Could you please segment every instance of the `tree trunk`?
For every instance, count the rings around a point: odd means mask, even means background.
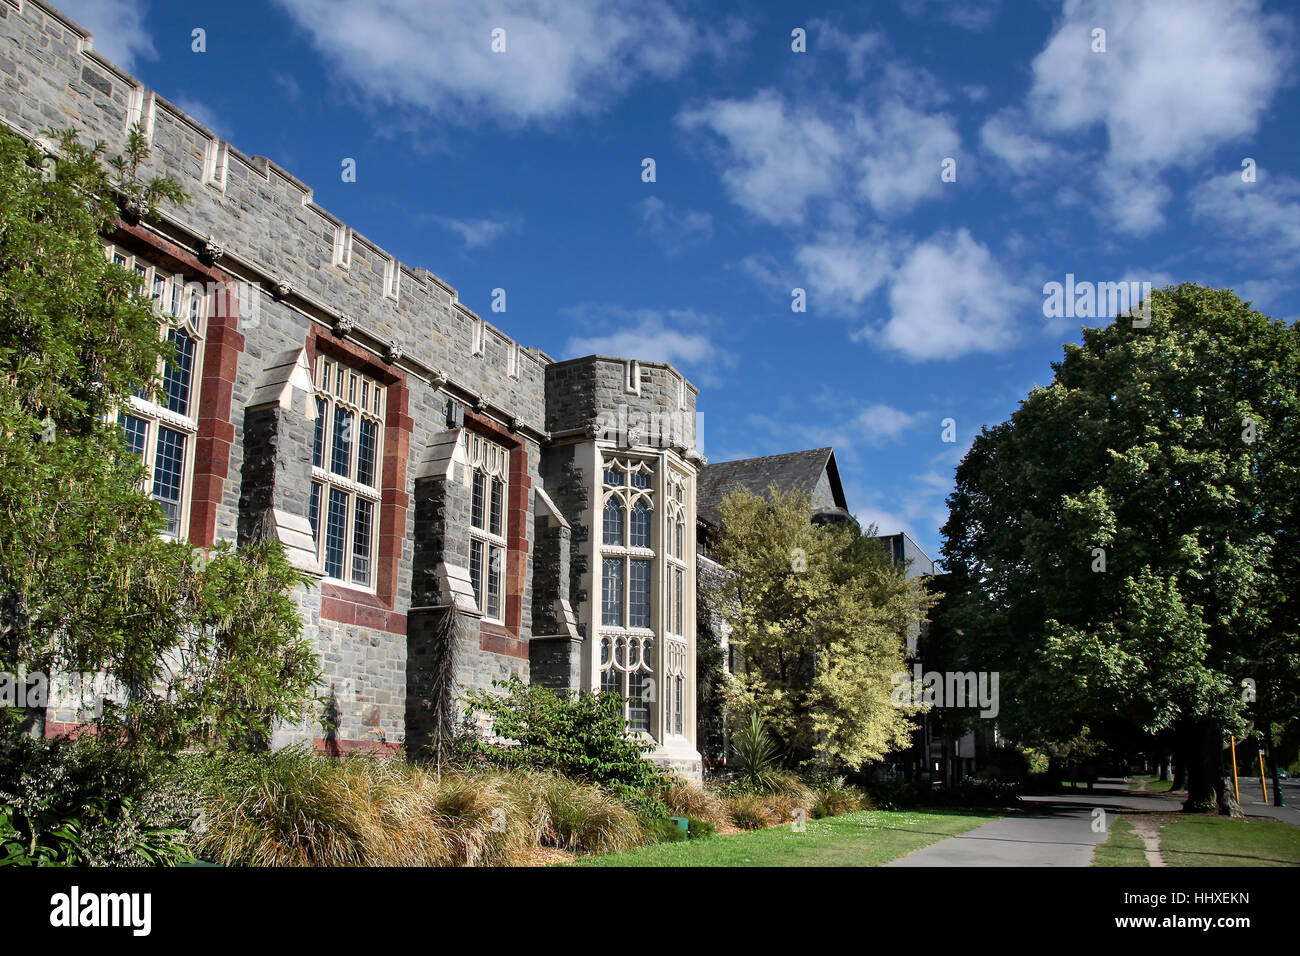
[[[1216,813],[1235,816],[1242,815],[1229,786],[1225,785],[1222,769],[1223,734],[1220,726],[1209,722],[1199,722],[1187,727],[1187,783],[1188,797],[1182,808],[1185,813]]]
[[[1159,775],[1158,779],[1163,782],[1169,780],[1170,766],[1170,758],[1168,754],[1161,754],[1159,758]]]
[[[1186,789],[1187,779],[1188,751],[1185,731],[1181,727],[1175,730],[1173,744],[1174,751],[1173,756],[1174,780],[1171,790],[1176,791],[1182,791]]]

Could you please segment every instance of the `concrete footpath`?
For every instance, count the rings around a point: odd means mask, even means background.
[[[999,866],[1086,867],[1090,865],[1095,847],[1106,840],[1107,832],[1094,832],[1093,821],[1099,818],[1093,811],[1099,809],[1107,814],[1107,829],[1113,819],[1112,810],[1121,809],[1176,812],[1181,800],[1163,795],[1131,792],[1124,782],[1098,783],[1091,793],[1082,788],[1078,792],[1046,797],[1027,797],[1023,799],[1024,807],[1003,818],[921,849],[885,865],[906,867],[957,866],[985,867]]]
[[[936,866],[1008,866],[1089,867],[1095,847],[1106,840],[1106,832],[1094,832],[1095,809],[1106,813],[1108,829],[1115,810],[1179,813],[1186,793],[1173,795],[1130,790],[1127,783],[1117,779],[1097,783],[1092,793],[1083,787],[1051,796],[1022,797],[1023,806],[1000,819],[916,851],[885,866],[919,867]],[[1283,793],[1287,806],[1280,808],[1264,804],[1257,779],[1241,781],[1242,808],[1248,816],[1277,819],[1294,825],[1300,824],[1300,783],[1284,780]]]

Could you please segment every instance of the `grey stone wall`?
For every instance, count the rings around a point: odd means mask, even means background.
[[[533,489],[544,487],[572,527],[539,533],[530,496],[522,529],[528,552],[519,637],[556,629],[555,600],[566,592],[575,612],[591,597],[579,585],[588,569],[587,482],[563,436],[554,447],[545,432],[631,430],[693,446],[696,390],[668,365],[641,363],[628,391],[631,363],[599,356],[558,364],[538,348],[524,348],[461,303],[455,290],[426,269],[405,266],[315,203],[310,187],[268,159],[247,156],[88,47],[85,31],[41,0],[0,0],[0,118],[19,133],[37,140],[48,127],[76,127],[84,140],[104,140],[110,156],[122,150],[130,125],[140,123],[153,150],[140,175],[166,174],[179,181],[191,200],[149,227],[197,255],[218,255],[218,265],[247,284],[238,327],[245,339],[232,396],[233,445],[216,524],[217,540],[244,538],[268,507],[307,516],[313,423],[281,408],[247,408],[264,372],[277,356],[305,345],[313,328],[335,327],[406,375],[412,426],[405,492],[409,495],[393,612],[408,618],[406,635],[321,619],[320,587],[301,588],[295,595],[307,629],[320,651],[334,735],[341,740],[401,741],[408,732],[408,708],[421,698],[428,664],[425,608],[447,603],[430,569],[446,556],[464,564],[469,509],[467,485],[450,480],[443,489],[417,488],[416,469],[435,436],[446,430],[448,399],[464,402],[515,430],[523,442]],[[531,661],[483,649],[477,620],[466,616],[456,655],[461,686],[483,686],[514,673],[528,679]],[[538,647],[539,679],[563,682],[577,659],[566,640]],[[322,736],[319,713],[278,730],[279,741]]]
[[[696,389],[669,365],[598,356],[591,356],[552,364],[546,367],[546,428],[558,437],[571,433],[587,432],[589,437],[614,440],[619,446],[646,445],[661,448],[679,446],[684,453],[696,451]]]
[[[540,635],[552,635],[564,633],[564,622],[560,619],[558,601],[570,599],[570,578],[571,528],[560,525],[543,515],[534,518],[535,538],[535,549],[533,557],[533,633]]]
[[[580,638],[558,637],[533,638],[529,645],[530,659],[530,679],[532,683],[564,691],[573,691],[581,689],[581,655],[583,642]]]
[[[591,534],[588,512],[590,497],[584,472],[575,460],[577,445],[569,444],[548,448],[544,453],[541,468],[543,482],[548,494],[569,523],[568,598],[576,614],[590,597],[582,583],[583,575],[590,571],[587,545]],[[585,629],[579,613],[579,632],[585,634]]]

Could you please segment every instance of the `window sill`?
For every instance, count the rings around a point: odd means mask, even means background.
[[[375,590],[370,587],[349,583],[340,579],[326,577],[322,579],[322,593],[337,597],[355,601],[361,599],[370,602],[376,607],[388,607],[385,603],[380,600]]]

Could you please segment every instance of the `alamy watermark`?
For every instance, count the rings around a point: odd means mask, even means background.
[[[1045,283],[1043,287],[1044,302],[1043,313],[1046,318],[1078,318],[1091,319],[1124,316],[1132,317],[1134,329],[1149,327],[1151,318],[1150,306],[1151,282],[1104,282],[1076,281],[1074,274],[1067,272],[1064,283],[1053,281]]]
[[[915,664],[911,673],[904,671],[894,673],[890,678],[894,688],[891,694],[891,702],[896,708],[925,706],[958,708],[979,707],[982,718],[995,718],[999,712],[999,672],[940,672],[934,671],[922,672],[921,664]]]
[[[124,699],[124,687],[103,673],[58,673],[52,678],[44,672],[36,671],[17,673],[0,671],[0,708],[45,708],[74,710],[83,714],[101,715],[105,701]]]

